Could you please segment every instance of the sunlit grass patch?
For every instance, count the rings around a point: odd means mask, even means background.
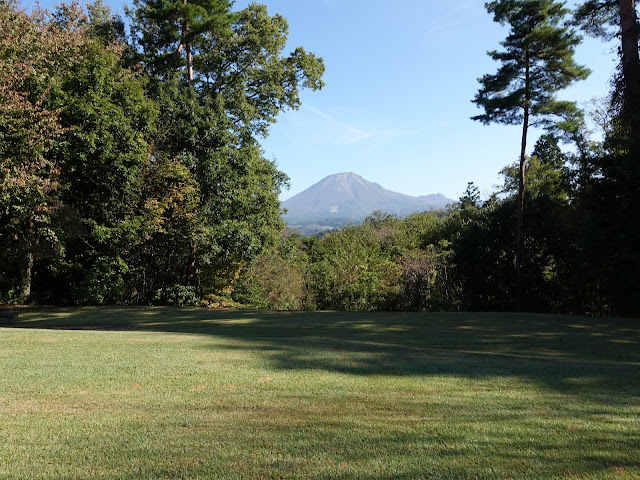
[[[640,328],[635,320],[600,319],[531,315],[454,314],[450,315],[234,312],[157,308],[147,309],[24,310],[13,328],[0,328],[0,478],[346,478],[479,478],[483,479],[530,478],[640,478]]]

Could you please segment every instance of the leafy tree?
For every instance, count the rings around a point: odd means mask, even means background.
[[[15,232],[1,231],[19,244],[1,249],[24,263],[22,277],[29,280],[33,269],[33,297],[41,301],[103,303],[122,301],[128,289],[126,275],[129,268],[126,256],[132,237],[127,228],[127,219],[134,216],[143,168],[149,160],[147,138],[155,116],[155,107],[145,94],[146,81],[140,73],[124,67],[124,46],[117,42],[110,44],[92,28],[97,24],[91,22],[77,6],[62,5],[51,12],[38,10],[29,17],[9,7],[7,18],[16,29],[3,29],[11,43],[2,41],[3,59],[6,63],[3,73],[17,72],[22,80],[13,86],[15,92],[26,92],[22,106],[33,105],[37,110],[27,115],[15,109],[8,111],[6,126],[17,125],[22,121],[29,125],[20,142],[22,150],[31,149],[31,165],[35,168],[28,174],[40,182],[39,198],[33,185],[28,186],[31,206],[15,207],[26,198],[8,186],[1,191],[12,204],[8,223],[17,227]],[[9,137],[5,137],[0,146],[13,150]],[[47,117],[47,132],[42,132],[41,116]],[[19,209],[24,221],[17,222],[15,214]],[[1,159],[8,162],[13,154],[8,152]],[[23,298],[29,282],[23,280]],[[104,8],[100,18],[109,18]],[[27,186],[24,178],[18,183]]]
[[[466,310],[483,310],[500,311],[508,309],[512,305],[513,293],[513,260],[510,253],[515,236],[513,219],[514,215],[514,202],[510,199],[500,201],[496,194],[481,203],[477,188],[471,182],[457,203],[451,206],[449,212],[437,234],[429,239],[433,245],[446,245],[451,254],[448,260],[451,279],[449,281],[452,301],[447,302],[454,307]]]
[[[522,304],[529,310],[546,311],[573,311],[576,303],[570,292],[570,286],[572,282],[572,271],[576,270],[580,258],[579,247],[576,243],[575,218],[574,206],[569,202],[572,194],[568,171],[565,167],[566,156],[560,150],[557,139],[551,135],[543,135],[535,144],[534,155],[529,158],[526,174],[528,197],[527,209],[528,219],[524,231],[524,239],[529,253],[524,260],[523,284],[527,295]],[[504,184],[502,191],[508,194],[515,200],[518,189],[518,165],[503,168]]]
[[[610,105],[613,116],[606,126],[604,144],[581,166],[584,188],[579,192],[578,203],[582,211],[583,232],[582,239],[586,254],[585,262],[588,266],[587,278],[598,279],[591,282],[603,306],[614,311],[637,313],[640,309],[640,282],[637,273],[640,268],[640,258],[637,247],[640,242],[640,217],[636,214],[640,208],[640,109],[640,58],[638,49],[639,33],[636,2],[632,0],[588,0],[581,3],[575,14],[576,19],[588,33],[608,39],[617,36],[620,40],[620,69],[615,79]]]
[[[185,259],[190,255],[194,235],[197,239],[204,235],[203,229],[199,226],[197,213],[200,202],[198,189],[189,167],[191,159],[187,156],[169,157],[158,156],[144,166],[142,178],[141,193],[135,208],[138,213],[127,221],[127,230],[131,232],[132,241],[127,257],[130,268],[129,277],[134,288],[132,301],[143,303],[196,304],[198,299],[198,293],[193,286],[185,282]]]
[[[551,134],[544,134],[536,142],[532,155],[538,158],[541,163],[550,165],[555,169],[561,169],[565,163],[565,157],[559,145],[557,136]]]
[[[460,206],[460,210],[463,211],[476,208],[480,206],[480,192],[477,186],[473,182],[469,182],[459,201]]]
[[[158,124],[164,127],[155,132],[153,156],[167,158],[181,158],[183,163],[190,171],[199,200],[193,212],[197,219],[193,225],[198,227],[190,232],[183,232],[183,238],[190,243],[189,255],[175,260],[180,266],[179,270],[171,269],[176,275],[176,282],[201,288],[204,295],[212,289],[225,288],[237,269],[254,258],[264,246],[276,241],[282,228],[278,196],[287,179],[276,167],[274,162],[265,159],[256,141],[250,138],[239,144],[229,128],[228,117],[214,104],[202,99],[195,90],[175,80],[163,83],[160,87],[160,113]]]
[[[204,295],[211,290],[225,288],[243,265],[249,263],[267,245],[276,241],[282,228],[278,195],[288,179],[272,162],[264,158],[258,140],[267,134],[278,113],[285,109],[300,107],[299,88],[322,88],[323,61],[299,48],[287,58],[281,55],[287,36],[287,22],[280,16],[269,17],[264,6],[252,4],[236,15],[230,29],[198,27],[197,54],[193,58],[194,80],[190,85],[177,77],[178,63],[165,63],[162,78],[155,89],[160,109],[152,156],[190,159],[185,163],[193,176],[200,201],[196,213],[199,229],[189,234],[191,245],[190,254],[182,260],[185,273],[180,283],[198,288]],[[138,32],[162,32],[164,27],[157,16],[149,15],[143,4],[138,4],[139,10],[132,14]],[[163,44],[159,39],[146,41],[143,34],[141,43],[144,55],[152,66],[169,58],[153,46]]]
[[[202,94],[223,108],[239,140],[249,137],[265,137],[271,124],[275,123],[277,115],[285,109],[298,109],[300,105],[299,89],[304,88],[319,90],[324,86],[322,79],[325,69],[323,60],[299,47],[286,56],[282,55],[288,37],[288,22],[280,15],[269,16],[266,6],[253,3],[239,13],[231,26],[232,35],[216,32],[204,38],[203,52],[194,62],[197,70],[202,78],[201,88]]]
[[[452,263],[452,252],[449,241],[442,240],[436,245],[428,245],[425,249],[417,250],[406,250],[398,261],[400,272],[398,299],[398,308],[403,311],[431,311],[454,310],[459,307],[459,289],[455,283],[454,270]]]
[[[87,28],[89,36],[101,39],[105,45],[109,45],[117,43],[124,47],[128,47],[125,30],[125,24],[121,17],[111,11],[110,7],[101,0],[95,0],[94,3],[87,3],[88,24]]]
[[[481,86],[473,101],[485,112],[472,118],[487,124],[494,122],[513,125],[522,124],[522,137],[519,168],[519,186],[517,208],[516,258],[516,290],[515,299],[516,307],[520,309],[523,254],[523,238],[526,153],[529,126],[553,126],[553,119],[576,118],[577,110],[575,103],[557,100],[554,94],[577,80],[586,78],[589,73],[587,69],[576,64],[573,58],[574,50],[581,40],[572,29],[561,24],[568,12],[561,3],[553,0],[497,0],[486,3],[487,10],[492,13],[496,22],[511,27],[508,36],[501,44],[505,50],[489,52],[489,56],[502,64],[495,75],[486,75],[479,79]]]
[[[123,301],[127,293],[126,278],[129,269],[127,254],[135,234],[129,230],[129,219],[135,217],[145,165],[149,162],[149,147],[148,140],[158,108],[146,95],[146,80],[140,73],[124,66],[124,48],[117,44],[105,46],[102,41],[91,40],[78,53],[78,64],[72,69],[62,72],[59,86],[52,90],[50,103],[57,108],[66,131],[55,144],[50,155],[61,168],[61,200],[64,207],[62,221],[67,223],[65,239],[66,249],[64,264],[57,267],[58,273],[66,271],[63,278],[74,287],[72,301],[84,303],[110,303]]]
[[[269,16],[265,7],[254,4],[236,15],[229,12],[230,2],[195,0],[171,3],[139,2],[134,24],[148,70],[140,69],[125,38],[122,21],[98,0],[88,6],[88,17],[74,4],[28,16],[10,2],[1,2],[0,83],[0,186],[0,256],[2,297],[6,300],[25,300],[31,292],[32,274],[36,300],[78,303],[160,302],[193,303],[206,294],[224,290],[266,246],[276,243],[282,228],[278,196],[287,179],[263,153],[258,142],[283,109],[300,107],[299,88],[322,88],[323,61],[299,48],[287,56],[282,55],[287,35],[287,22],[280,16]]]
[[[60,70],[72,67],[75,63],[78,50],[85,40],[77,30],[77,21],[66,22],[63,29],[52,27],[56,17],[38,9],[31,17],[19,10],[14,2],[0,2],[0,259],[1,285],[6,292],[12,292],[13,300],[24,301],[31,296],[33,261],[58,255],[62,249],[54,223],[54,216],[58,209],[59,181],[59,167],[47,154],[53,142],[63,131],[58,112],[47,104],[51,89],[58,83]]]

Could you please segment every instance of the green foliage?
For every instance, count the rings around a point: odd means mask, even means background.
[[[125,28],[124,22],[120,16],[112,13],[108,5],[102,0],[96,0],[91,3],[87,3],[88,25],[88,33],[93,38],[101,39],[105,45],[111,45],[117,42],[122,46],[127,47]]]
[[[155,300],[161,305],[190,306],[194,306],[199,304],[199,298],[196,291],[196,288],[192,286],[173,284],[163,289],[159,289],[156,293]]]
[[[348,227],[340,231],[324,236],[321,241],[324,252],[321,260],[315,262],[312,268],[314,289],[317,293],[318,307],[322,309],[353,310],[372,310],[389,308],[393,303],[393,299],[397,292],[398,267],[385,253],[376,235],[376,230],[369,225],[359,227]]]
[[[528,199],[533,200],[544,197],[564,206],[568,205],[570,193],[570,173],[566,168],[568,159],[559,148],[557,141],[554,137],[545,135],[540,138],[536,144],[533,156],[528,158],[526,176]],[[518,191],[519,166],[515,164],[502,169],[501,173],[505,179],[500,193],[506,193],[515,197]]]
[[[205,296],[227,295],[242,266],[251,262],[268,246],[276,243],[282,229],[278,196],[288,178],[263,156],[258,140],[283,109],[300,107],[299,88],[321,88],[323,61],[299,48],[287,57],[281,55],[287,39],[287,22],[280,16],[269,17],[265,7],[253,4],[236,16],[226,0],[164,3],[140,2],[131,14],[141,52],[127,44],[122,21],[99,0],[88,6],[88,16],[76,6],[61,5],[51,13],[39,10],[29,17],[8,1],[0,4],[0,101],[0,229],[0,296],[7,301],[24,301],[30,294],[33,275],[35,301],[92,304],[123,303],[152,303],[193,304]],[[180,77],[185,66],[189,68],[187,83]]]
[[[527,139],[529,126],[542,126],[549,129],[575,133],[578,129],[582,116],[574,102],[558,101],[555,97],[556,92],[567,87],[574,82],[587,77],[590,71],[574,62],[573,56],[575,48],[581,40],[574,30],[562,23],[568,13],[563,3],[552,0],[496,0],[485,4],[488,12],[493,14],[495,22],[511,27],[507,37],[501,44],[505,51],[489,51],[489,56],[502,64],[495,75],[485,75],[479,79],[481,86],[473,101],[485,112],[472,118],[485,124],[498,123],[523,126],[518,179],[514,305],[516,309],[522,309],[523,293],[523,276],[525,181]]]
[[[575,22],[581,26],[585,31],[591,35],[601,37],[609,40],[615,37],[619,23],[619,0],[586,0],[578,5],[574,13]]]
[[[640,59],[638,51],[639,32],[636,2],[632,0],[614,1],[610,0],[596,1],[588,0],[581,3],[575,14],[576,21],[587,33],[609,40],[616,36],[619,40],[620,67],[613,80],[613,89],[609,103],[609,116],[603,144],[580,164],[582,189],[577,193],[576,204],[581,213],[579,220],[584,256],[581,260],[582,280],[579,284],[597,299],[602,308],[620,312],[640,313],[640,279],[637,273],[640,269],[640,256],[637,251],[640,240],[640,221],[637,213],[640,206],[640,116]]]
[[[514,279],[513,269],[515,253],[515,225],[514,218],[515,208],[513,201],[501,201],[494,195],[482,204],[466,202],[464,196],[445,221],[443,231],[445,239],[451,242],[453,257],[452,262],[455,268],[455,285],[459,288],[460,308],[464,310],[482,310],[497,311],[510,310],[512,303]]]
[[[148,160],[148,145],[146,138],[150,132],[156,116],[156,107],[147,97],[145,91],[146,80],[138,74],[122,67],[122,50],[116,46],[107,48],[98,43],[90,43],[80,54],[82,59],[75,69],[65,72],[60,86],[53,91],[51,97],[52,105],[59,109],[63,124],[67,130],[64,135],[56,144],[54,151],[56,162],[61,165],[61,180],[64,186],[64,201],[75,208],[81,216],[109,226],[114,226],[128,213],[140,187],[141,172]]]
[[[64,31],[52,31],[49,27],[50,17],[39,11],[31,18],[11,3],[3,2],[0,6],[0,251],[0,290],[13,292],[8,297],[24,302],[31,296],[31,278],[34,261],[59,255],[62,249],[57,232],[53,225],[53,217],[58,207],[59,169],[47,154],[55,138],[63,132],[56,110],[47,105],[50,92],[57,82],[60,68],[72,68],[77,53],[84,40],[73,27],[74,22],[68,22]]]
[[[121,257],[116,256],[100,257],[92,256],[90,264],[83,269],[83,276],[82,280],[73,291],[71,299],[76,304],[108,305],[121,302],[126,296],[127,291],[124,277],[130,268]]]
[[[199,87],[203,94],[217,104],[221,104],[237,135],[241,140],[250,136],[266,136],[270,125],[276,121],[276,116],[285,109],[297,109],[300,105],[299,88],[306,88],[316,91],[324,86],[322,79],[325,69],[323,60],[299,47],[287,56],[281,56],[287,42],[288,26],[286,19],[279,15],[269,16],[265,5],[253,3],[240,12],[231,26],[231,35],[216,31],[204,39],[204,50],[202,55],[194,60],[195,69],[200,75]]]
[[[525,259],[524,291],[525,295],[524,303],[529,311],[566,311],[571,309],[570,303],[576,300],[568,290],[570,285],[577,252],[580,248],[576,241],[576,233],[574,223],[574,208],[569,201],[571,193],[567,179],[562,170],[563,163],[553,165],[554,157],[534,157],[529,158],[527,173],[528,196],[527,211],[528,224],[525,229],[525,242],[529,254]],[[505,187],[516,182],[512,175],[517,175],[517,167],[503,169],[505,177]],[[515,197],[515,190],[510,191]]]
[[[310,290],[310,264],[301,239],[296,236],[282,237],[276,248],[271,248],[260,254],[244,272],[235,286],[234,291],[234,298],[255,307],[276,310],[306,310],[314,307],[314,300]]]
[[[171,157],[186,155],[190,160],[185,164],[193,178],[199,201],[194,213],[196,230],[182,236],[192,244],[182,256],[173,259],[186,272],[186,283],[197,287],[199,294],[204,295],[227,289],[235,279],[239,265],[249,263],[266,247],[276,242],[283,227],[278,196],[287,179],[286,175],[276,169],[275,163],[264,158],[256,136],[266,136],[269,126],[283,109],[299,107],[299,88],[321,88],[324,68],[321,60],[299,48],[289,57],[280,56],[287,38],[287,23],[281,16],[269,17],[265,7],[253,4],[233,17],[223,17],[234,22],[228,28],[219,28],[204,18],[189,17],[189,38],[184,37],[183,23],[163,24],[157,5],[141,4],[133,17],[147,64],[152,71],[160,64],[164,65],[163,81],[154,86],[160,107],[159,128],[154,134],[153,155]],[[175,42],[192,42],[194,77],[192,82],[186,82],[177,75],[179,63],[167,61],[160,47],[171,44],[149,39],[152,32]],[[188,14],[165,5],[162,15]],[[186,9],[206,8],[193,1]],[[182,28],[182,37],[176,34]]]
[[[230,12],[231,0],[175,0],[171,1],[153,0],[134,0],[134,10],[126,10],[132,21],[134,38],[142,49],[144,62],[153,75],[162,78],[170,77],[174,72],[187,66],[187,45],[192,54],[197,57],[203,47],[204,38],[216,32],[226,34],[233,16]]]
[[[527,221],[523,233],[523,239],[528,253],[523,260],[522,293],[522,307],[530,311],[584,311],[589,308],[582,302],[586,297],[576,290],[576,281],[580,274],[576,270],[581,255],[576,226],[576,209],[571,200],[576,193],[572,190],[571,172],[567,167],[568,156],[560,151],[556,137],[544,135],[537,142],[534,150],[537,154],[527,160],[526,181],[528,186],[527,207]],[[519,171],[518,164],[503,168],[504,183],[500,197],[493,196],[481,204],[472,185],[467,190],[447,219],[447,236],[451,240],[456,277],[461,289],[460,297],[464,309],[479,310],[509,310],[514,287],[513,267],[515,260],[515,224],[513,220],[519,185]]]
[[[487,9],[497,23],[510,26],[509,36],[501,43],[505,51],[491,51],[487,54],[494,60],[502,63],[496,74],[483,76],[480,80],[481,88],[473,101],[480,107],[484,109],[484,113],[472,118],[486,123],[522,124],[527,109],[538,125],[553,126],[550,116],[562,117],[566,111],[576,107],[570,102],[557,101],[554,96],[557,91],[565,88],[577,80],[587,78],[589,70],[575,63],[573,56],[574,50],[580,39],[573,30],[560,24],[568,13],[561,2],[550,0],[500,0],[486,3]]]
[[[259,144],[282,111],[300,107],[300,88],[322,89],[323,60],[299,47],[285,55],[288,21],[255,3],[232,15],[228,0],[157,1],[138,0],[130,13],[135,45],[128,44],[122,20],[99,0],[87,6],[87,15],[74,4],[26,15],[11,1],[0,2],[0,302],[39,302],[100,305],[130,303],[238,307],[243,305],[276,310],[332,309],[343,310],[509,310],[517,296],[526,310],[599,313],[636,311],[640,308],[638,207],[640,175],[637,159],[638,115],[633,56],[624,53],[604,130],[607,138],[600,144],[590,140],[581,111],[572,103],[556,100],[556,92],[589,73],[572,60],[579,37],[564,21],[568,12],[561,1],[545,0],[496,0],[485,5],[496,21],[510,28],[502,50],[488,53],[501,64],[496,74],[484,76],[474,102],[485,111],[474,118],[485,123],[523,124],[520,164],[503,168],[503,189],[483,201],[472,182],[449,212],[412,214],[403,219],[376,211],[361,224],[313,238],[284,235],[278,196],[289,179],[263,153]],[[575,13],[589,33],[603,34],[610,27],[622,31],[622,51],[637,53],[637,30],[626,25],[636,11],[633,1],[586,1]],[[550,132],[539,139],[530,157],[525,156],[529,125],[543,126]],[[559,141],[575,144],[576,153],[563,153]],[[525,181],[527,185],[526,220],[523,225]]]
[[[197,225],[197,211],[199,203],[198,189],[186,165],[191,161],[187,155],[171,158],[157,157],[144,168],[141,194],[136,207],[137,215],[126,220],[125,227],[131,234],[128,256],[131,267],[130,280],[133,287],[132,300],[141,303],[158,302],[158,291],[164,292],[159,298],[174,301],[168,292],[175,292],[174,286],[182,287],[186,281],[185,266],[187,259],[191,253],[193,242],[199,240],[204,234],[203,229]]]
[[[90,41],[79,51],[76,67],[61,72],[59,84],[52,90],[49,101],[53,107],[58,109],[65,131],[54,144],[52,158],[60,168],[61,193],[60,198],[64,207],[58,218],[59,223],[67,226],[64,230],[66,272],[58,268],[59,281],[68,282],[72,293],[65,301],[100,304],[126,301],[129,297],[127,276],[130,271],[128,253],[140,232],[131,228],[135,223],[131,219],[136,217],[144,170],[148,160],[149,145],[147,141],[157,114],[157,107],[146,95],[146,79],[137,72],[124,66],[123,48],[115,45],[105,47],[102,42]]]
[[[457,310],[460,305],[460,290],[455,277],[455,268],[452,263],[452,256],[453,252],[450,248],[450,242],[441,239],[437,246],[429,245],[426,250],[412,250],[405,252],[399,261],[400,273],[398,309],[405,311],[438,311]]]

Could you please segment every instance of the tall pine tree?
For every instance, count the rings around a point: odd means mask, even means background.
[[[134,0],[135,9],[128,12],[133,21],[135,35],[145,55],[145,62],[156,75],[163,77],[179,68],[186,68],[186,78],[191,86],[194,82],[194,73],[193,62],[203,35],[213,32],[221,32],[228,31],[234,17],[231,11],[231,0]]]
[[[481,87],[473,100],[485,113],[471,118],[485,124],[496,123],[512,125],[522,125],[522,137],[520,154],[517,217],[515,307],[521,309],[522,286],[523,237],[526,154],[528,131],[531,126],[552,127],[555,120],[569,116],[574,117],[577,109],[573,102],[558,101],[555,96],[556,92],[567,87],[575,81],[586,78],[589,73],[588,69],[577,64],[573,59],[574,49],[580,42],[580,37],[563,23],[568,12],[563,3],[551,0],[497,0],[484,4],[489,13],[493,14],[495,22],[511,27],[507,37],[501,44],[504,50],[488,52],[489,57],[502,63],[496,74],[486,75],[479,79]]]

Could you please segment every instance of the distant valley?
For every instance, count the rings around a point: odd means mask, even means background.
[[[391,191],[352,172],[331,175],[282,203],[287,212],[282,218],[292,228],[306,235],[342,227],[350,223],[359,223],[376,210],[402,217],[415,212],[443,209],[455,201],[440,194],[434,194],[416,197]]]

